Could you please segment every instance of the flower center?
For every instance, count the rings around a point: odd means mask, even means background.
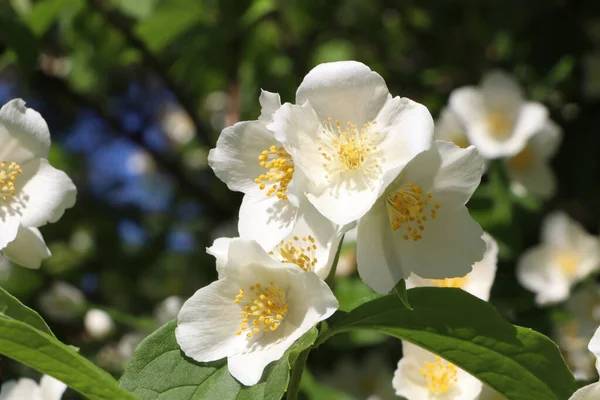
[[[561,270],[565,275],[569,276],[573,276],[577,271],[577,267],[579,263],[579,258],[574,252],[565,251],[560,253],[556,256],[556,260]]]
[[[433,202],[431,193],[424,194],[421,187],[409,182],[402,189],[391,194],[386,199],[388,215],[393,232],[401,229],[405,232],[403,238],[407,240],[411,239],[417,241],[423,239],[421,234],[425,229],[425,223],[429,217],[435,219],[437,215],[437,211],[440,207],[439,203]]]
[[[22,174],[21,168],[18,163],[12,162],[9,164],[6,160],[0,163],[0,197],[5,201],[14,196],[15,192],[14,182],[16,181],[16,176]]]
[[[421,368],[420,371],[426,382],[427,387],[432,394],[440,394],[448,392],[456,383],[457,368],[453,364],[449,363],[437,355],[434,362],[424,362],[424,368]]]
[[[288,185],[292,179],[294,170],[294,164],[291,158],[291,155],[287,153],[283,147],[278,148],[273,144],[269,149],[262,151],[258,158],[259,165],[267,170],[253,180],[258,184],[260,189],[263,190],[269,187],[265,195],[270,196],[275,193],[278,198],[284,200],[288,200],[287,191]]]
[[[458,288],[463,289],[469,277],[465,276],[463,277],[454,278],[438,279],[431,279],[430,282],[431,282],[433,286],[439,287],[443,287]]]
[[[314,269],[318,261],[315,252],[317,248],[314,237],[310,236],[299,238],[295,235],[293,239],[286,242],[283,240],[277,245],[274,251],[268,253],[273,256],[283,263],[291,263],[296,265],[305,271],[310,272],[314,271]]]
[[[498,112],[491,112],[487,114],[486,120],[488,128],[494,138],[498,139],[506,139],[511,133],[512,124],[508,117],[504,113]]]
[[[376,121],[368,122],[359,130],[352,122],[348,122],[344,128],[338,119],[334,122],[331,117],[322,122],[323,126],[322,135],[316,138],[324,145],[318,148],[325,162],[321,165],[328,171],[327,178],[334,174],[363,170],[369,174],[375,174],[379,172],[379,167],[376,157],[378,154],[376,142],[381,133],[372,128],[376,125]]]
[[[530,147],[528,146],[523,149],[523,150],[513,157],[509,159],[509,164],[515,169],[519,171],[526,172],[530,169],[533,163],[534,159],[534,154]]]
[[[242,318],[240,328],[235,335],[240,335],[245,331],[247,337],[251,338],[257,333],[277,330],[286,315],[288,311],[288,304],[286,301],[285,291],[280,287],[276,287],[274,281],[270,281],[268,285],[262,285],[259,283],[249,287],[248,291],[241,289],[235,299],[235,304],[239,304],[242,308],[240,312]]]

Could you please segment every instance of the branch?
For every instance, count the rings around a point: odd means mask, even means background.
[[[184,89],[171,78],[167,66],[162,63],[150,50],[143,41],[136,36],[128,20],[120,14],[107,8],[104,0],[89,0],[89,4],[106,19],[107,22],[124,36],[131,46],[138,50],[142,55],[145,61],[163,81],[167,88],[175,95],[183,109],[184,109],[193,121],[198,139],[207,147],[213,147],[214,143],[209,134],[210,128],[203,123],[198,117],[197,112],[197,105],[193,98],[188,95]]]
[[[67,84],[62,80],[38,73],[35,79],[37,88],[44,88],[55,96],[60,95],[64,96],[72,103],[79,107],[85,107],[93,110],[110,125],[114,133],[120,133],[119,136],[127,139],[144,148],[152,157],[158,166],[168,173],[173,179],[177,181],[182,190],[191,196],[198,199],[207,209],[205,217],[215,220],[226,220],[232,216],[229,207],[211,197],[209,191],[200,187],[190,179],[189,175],[185,173],[185,168],[176,158],[169,156],[147,147],[143,139],[143,131],[138,131],[130,134],[124,131],[119,121],[115,118],[101,105],[84,95],[75,91]]]

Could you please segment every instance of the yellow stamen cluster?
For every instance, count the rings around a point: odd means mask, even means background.
[[[578,255],[576,253],[569,251],[563,251],[556,256],[556,260],[560,268],[565,275],[569,276],[573,276],[577,272],[577,268],[580,260]]]
[[[513,157],[508,160],[510,166],[519,171],[525,172],[530,169],[533,163],[535,157],[533,152],[529,146],[526,146],[523,150]]]
[[[316,247],[315,240],[311,235],[300,238],[294,235],[293,239],[286,242],[283,240],[279,243],[274,251],[269,252],[270,255],[278,258],[283,263],[292,263],[297,265],[306,272],[313,272],[318,261],[315,255]]]
[[[438,279],[432,279],[430,280],[433,286],[440,287],[460,288],[463,289],[469,277],[465,276],[463,277],[454,278]]]
[[[318,147],[325,162],[321,165],[331,173],[353,171],[364,169],[370,172],[374,169],[378,171],[379,165],[374,157],[369,164],[370,155],[377,152],[377,147],[374,139],[381,134],[377,131],[374,131],[372,127],[376,125],[376,121],[368,122],[359,130],[352,122],[348,122],[344,128],[338,119],[334,123],[331,117],[323,121],[323,125],[322,136],[316,139],[322,140],[327,147]],[[329,174],[325,177],[329,178]]]
[[[15,188],[14,184],[16,180],[16,176],[22,174],[21,168],[18,163],[13,162],[9,163],[6,161],[0,162],[0,197],[5,201],[14,196],[15,194]]]
[[[512,132],[512,124],[510,120],[507,115],[501,112],[491,112],[487,114],[486,120],[488,128],[491,134],[497,139],[506,139]]]
[[[242,307],[240,313],[242,317],[240,328],[236,333],[238,336],[245,332],[248,339],[259,333],[277,330],[288,312],[288,304],[286,300],[285,292],[282,288],[276,287],[274,281],[270,281],[268,285],[262,285],[259,283],[249,287],[248,292],[241,288],[234,302]]]
[[[260,175],[254,180],[261,190],[268,188],[265,195],[270,196],[274,194],[280,199],[287,200],[287,189],[288,185],[292,179],[294,170],[294,164],[290,154],[286,152],[284,148],[273,145],[267,150],[262,151],[258,158],[259,165],[265,168],[266,172]]]
[[[437,211],[440,207],[439,203],[433,201],[431,193],[424,194],[421,187],[409,182],[400,190],[389,195],[386,200],[387,204],[388,214],[393,231],[404,229],[403,239],[417,241],[423,239],[421,234],[425,229],[424,225],[428,218],[435,219],[437,215]]]
[[[424,362],[424,368],[421,368],[420,371],[424,378],[428,389],[433,394],[442,394],[448,392],[456,384],[457,378],[456,379],[457,371],[456,366],[444,360],[437,355],[434,362]]]

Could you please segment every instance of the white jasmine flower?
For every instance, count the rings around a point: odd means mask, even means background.
[[[531,194],[544,199],[551,197],[555,192],[556,188],[556,179],[549,164],[550,160],[557,151],[561,141],[562,133],[560,127],[550,120],[547,120],[542,130],[531,137],[524,148],[519,153],[514,156],[504,160],[510,181],[511,190],[515,193],[519,195]]]
[[[79,289],[68,283],[62,282],[54,282],[51,287],[40,295],[39,302],[40,307],[47,316],[54,320],[63,322],[72,320],[81,315],[85,306],[85,296]]]
[[[524,253],[519,260],[516,273],[519,283],[526,288],[536,293],[536,304],[541,305],[559,302],[568,298],[572,286],[597,270],[600,265],[600,245],[597,238],[587,233],[581,225],[562,212],[554,212],[546,217],[542,226],[542,243]]]
[[[39,113],[25,107],[25,101],[16,98],[4,105],[0,110],[0,142],[2,149],[0,153],[0,250],[4,251],[8,257],[25,266],[32,268],[39,267],[41,259],[49,255],[39,231],[33,229],[50,222],[56,222],[68,208],[75,204],[76,189],[69,177],[63,172],[52,167],[47,161],[50,145],[50,134],[46,123]],[[6,248],[10,243],[16,241],[11,248]]]
[[[93,339],[98,340],[102,340],[106,338],[114,329],[114,323],[112,317],[106,312],[102,310],[96,309],[90,309],[86,314],[84,318],[84,325],[87,332]]]
[[[406,284],[407,288],[428,286],[445,287],[454,287],[462,289],[485,301],[489,300],[490,293],[495,277],[497,266],[498,247],[496,241],[489,234],[484,232],[482,237],[486,244],[486,248],[484,256],[482,260],[474,263],[472,267],[472,271],[465,276],[457,278],[435,279],[424,279],[412,273],[407,279]]]
[[[485,76],[480,87],[469,86],[457,89],[451,94],[449,102],[451,108],[459,118],[466,128],[467,137],[469,142],[477,147],[484,158],[490,159],[516,155],[524,148],[529,138],[542,129],[548,117],[548,112],[545,106],[539,103],[525,100],[521,89],[516,81],[509,75],[503,72],[495,71]]]
[[[209,152],[209,164],[219,178],[226,183],[230,190],[243,192],[245,196],[240,207],[238,229],[241,237],[256,240],[266,249],[272,248],[291,232],[295,224],[298,212],[298,200],[290,189],[295,180],[300,179],[291,156],[266,126],[275,111],[280,105],[279,95],[262,91],[260,98],[262,110],[259,120],[240,122],[223,130],[217,142],[216,148]]]
[[[400,279],[407,278],[412,272],[425,279],[441,279],[465,276],[470,270],[473,263],[482,259],[485,251],[485,243],[482,239],[483,230],[471,217],[465,205],[480,182],[484,163],[473,146],[464,150],[449,142],[437,141],[430,150],[420,154],[411,161],[389,186],[369,212],[359,221],[357,248],[358,271],[364,282],[379,293],[388,293]]]
[[[39,385],[34,381],[28,378],[22,378],[17,381],[10,381],[3,383],[0,392],[0,400],[60,400],[67,387],[65,384],[49,376],[45,375],[41,378]]]
[[[413,344],[402,341],[403,355],[395,372],[392,384],[396,390],[396,394],[404,397],[408,400],[475,400],[481,391],[482,383],[477,379],[466,372],[436,355]]]
[[[305,199],[301,199],[301,206],[297,221],[292,231],[276,245],[268,249],[268,254],[281,263],[290,263],[299,266],[302,270],[316,273],[322,280],[327,277],[331,269],[343,233],[342,229],[325,218]],[[217,238],[211,247],[207,248],[208,253],[215,256],[218,274],[222,277],[223,267],[227,261],[227,256],[231,242],[236,239],[228,238]],[[242,236],[241,239],[251,239]]]
[[[595,400],[600,398],[600,382],[596,382],[579,389],[570,397],[570,400]],[[600,328],[598,328],[589,343],[588,347],[589,351],[593,353],[596,358],[596,369],[600,375]]]
[[[462,148],[467,148],[470,144],[469,140],[467,136],[465,127],[456,114],[451,108],[447,107],[442,110],[438,119],[435,124],[434,137],[437,140],[441,140],[453,143]]]
[[[338,307],[338,302],[328,286],[313,273],[304,271],[295,264],[280,263],[267,254],[258,243],[235,238],[230,245],[226,263],[223,267],[221,278],[196,292],[184,305],[178,317],[177,340],[184,353],[198,362],[209,362],[227,357],[229,373],[244,385],[254,385],[259,381],[266,366],[273,361],[280,359],[290,346],[317,323],[331,316]]]
[[[433,122],[429,111],[422,105],[406,98],[392,98],[382,77],[363,64],[352,61],[319,64],[304,79],[297,91],[296,100],[297,105],[285,104],[274,114],[273,123],[268,125],[293,159],[297,170],[302,171],[308,180],[302,187],[300,182],[295,183],[316,208],[326,217],[338,225],[346,225],[362,217],[371,207],[385,188],[414,156],[430,147],[433,133]]]
[[[159,325],[163,325],[172,320],[176,318],[185,300],[179,296],[170,296],[163,300],[156,308],[154,314],[157,321]]]

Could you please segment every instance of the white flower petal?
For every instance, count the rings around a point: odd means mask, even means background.
[[[410,271],[405,265],[401,263],[397,253],[393,250],[396,245],[392,233],[389,219],[385,205],[379,202],[358,222],[357,247],[357,257],[358,271],[361,278],[365,283],[378,293],[387,294],[400,280],[409,276]]]
[[[261,94],[259,99],[261,106],[261,114],[258,120],[264,124],[272,123],[273,116],[276,111],[281,107],[281,102],[279,94],[266,91],[261,89]]]
[[[462,148],[465,148],[469,146],[469,142],[466,134],[466,130],[456,113],[449,107],[445,107],[440,113],[440,115],[435,124],[434,139],[451,142]]]
[[[463,289],[477,297],[485,301],[489,300],[491,289],[493,285],[497,269],[498,251],[498,245],[494,238],[485,231],[482,237],[486,244],[486,250],[482,260],[474,264],[472,272],[468,274],[468,278]]]
[[[67,209],[73,207],[76,200],[77,190],[70,178],[64,172],[54,168],[44,159],[37,159],[22,165],[22,174],[16,182],[17,193],[12,202],[12,207],[16,209],[21,216],[21,224],[26,227],[38,227],[50,222],[55,222],[59,220]]]
[[[577,390],[568,400],[595,400],[600,398],[600,381],[592,384],[585,386]]]
[[[45,374],[41,379],[40,383],[40,387],[43,398],[43,400],[60,400],[67,387],[68,386],[56,379]]]
[[[3,106],[0,110],[0,143],[2,143],[2,148],[0,151],[0,161],[16,162],[20,164],[36,158],[47,158],[50,146],[50,135],[48,127],[42,116],[36,111],[25,106],[25,102],[21,99],[14,99]]]
[[[221,237],[216,239],[211,246],[206,249],[207,253],[215,257],[216,261],[216,267],[219,280],[222,276],[222,270],[224,266],[227,262],[227,257],[229,250],[230,244],[233,239],[225,237]]]
[[[560,302],[566,299],[570,292],[570,283],[563,274],[551,267],[553,260],[550,253],[545,248],[538,246],[525,252],[523,256],[519,259],[516,271],[516,276],[519,283],[524,287],[536,293],[536,304],[543,305]]]
[[[600,328],[598,328],[595,332],[589,343],[588,347],[589,351],[593,353],[597,360],[596,361],[596,368],[599,372],[600,374]]]
[[[241,238],[252,240],[256,240],[265,249],[271,249],[290,233],[295,225],[298,212],[298,209],[286,200],[281,200],[274,195],[255,198],[247,195],[243,198],[239,213],[238,230]]]
[[[532,160],[530,165],[524,168],[515,165],[513,159],[507,159],[505,162],[507,166],[507,172],[510,180],[511,190],[518,195],[524,192],[538,197],[542,199],[547,199],[552,197],[556,190],[556,179],[552,170],[548,164],[544,160],[536,159]]]
[[[35,400],[43,400],[41,396],[40,389],[38,385],[34,380],[27,378],[21,378],[15,384],[9,385],[2,385],[2,392],[0,395],[0,400],[22,400],[26,399]]]
[[[19,216],[12,211],[4,207],[0,208],[0,250],[4,249],[11,242],[16,238],[20,225],[20,220]]]
[[[515,125],[513,134],[508,142],[515,148],[519,148],[517,152],[524,147],[524,145],[530,137],[544,129],[548,120],[548,111],[546,107],[540,103],[534,102],[526,102],[521,108],[517,119]]]
[[[209,151],[208,162],[218,178],[225,182],[230,190],[242,192],[259,198],[266,197],[265,192],[260,190],[259,186],[254,180],[267,171],[260,165],[258,158],[264,150],[268,150],[273,145],[280,146],[272,134],[261,121],[243,121],[224,129],[218,139],[216,147]]]
[[[473,193],[480,183],[484,167],[483,160],[474,146],[463,149],[452,143],[440,141],[436,141],[436,145],[440,154],[442,162],[440,169],[435,178],[435,182],[436,200],[438,195],[441,201],[448,201],[457,204],[465,204],[470,198]]]
[[[254,265],[257,264],[267,268],[282,268],[282,264],[277,261],[267,254],[267,252],[256,241],[239,238],[235,238],[231,240],[226,264],[223,271],[225,276],[232,276],[239,273],[240,268],[245,273],[250,273],[243,268],[250,264]],[[236,275],[236,279],[241,279],[242,278]]]
[[[2,252],[3,255],[13,262],[27,268],[36,269],[40,267],[42,261],[51,255],[50,251],[47,247],[39,230],[35,228],[27,228],[20,226],[15,240],[8,244],[8,245]]]
[[[485,120],[487,112],[486,113],[484,98],[482,93],[476,86],[467,86],[454,90],[449,97],[450,110],[455,113],[459,120],[465,128],[474,123],[480,124]],[[467,135],[470,136],[467,129]]]
[[[533,135],[530,140],[531,145],[541,157],[546,160],[552,157],[558,150],[562,141],[563,132],[560,126],[549,119],[547,119],[543,129],[540,132]]]
[[[240,327],[240,306],[234,303],[236,296],[241,288],[235,281],[225,278],[214,282],[200,289],[189,299],[185,302],[178,316],[178,325],[175,332],[177,341],[183,352],[189,357],[199,362],[206,362],[218,360],[233,354],[241,353],[247,346],[247,338],[243,335],[235,335]]]
[[[495,71],[486,74],[481,83],[481,88],[484,98],[485,105],[487,110],[511,114],[517,114],[523,102],[523,93],[521,88],[517,81],[510,75],[502,71]]]
[[[296,96],[296,104],[302,104],[308,100],[319,116],[319,120],[326,120],[329,116],[334,120],[339,120],[344,124],[349,121],[360,127],[374,119],[388,99],[389,93],[385,82],[381,76],[363,64],[355,61],[336,62],[320,64],[308,73],[299,87]]]
[[[7,400],[10,393],[16,385],[16,381],[12,380],[14,381],[6,381],[1,385],[0,390],[0,400]]]
[[[415,273],[421,277],[429,279],[442,279],[463,276],[470,272],[473,264],[482,259],[485,252],[485,242],[481,239],[483,232],[478,223],[473,220],[465,206],[458,206],[454,207],[450,204],[441,203],[436,219],[429,219],[422,234],[422,239],[417,241],[403,239],[404,232],[400,230],[393,233],[395,245],[394,250],[404,268]]]
[[[380,132],[382,139],[378,147],[382,154],[380,164],[383,170],[386,171],[404,166],[418,154],[430,148],[433,136],[433,120],[427,108],[423,105],[406,98],[395,97],[386,102],[384,106],[376,118],[377,123],[376,127]],[[396,178],[392,175],[391,179]]]

